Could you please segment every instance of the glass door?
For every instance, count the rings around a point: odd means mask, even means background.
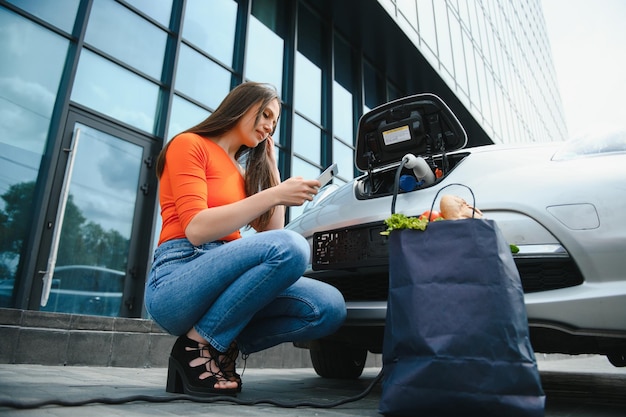
[[[63,151],[63,169],[59,169],[53,190],[58,199],[48,210],[48,217],[52,219],[50,243],[42,246],[38,264],[47,266],[40,271],[41,281],[40,310],[45,311],[106,316],[124,316],[137,317],[141,315],[145,269],[151,246],[150,232],[152,221],[156,184],[150,178],[155,176],[152,167],[152,141],[75,114],[69,116],[65,131]]]

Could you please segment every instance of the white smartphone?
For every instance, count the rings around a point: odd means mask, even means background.
[[[320,188],[323,187],[331,181],[331,180],[338,172],[337,164],[335,162],[323,171],[317,179],[320,183]]]

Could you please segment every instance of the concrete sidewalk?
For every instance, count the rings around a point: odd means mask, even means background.
[[[136,396],[147,396],[162,399],[174,396],[164,391],[167,368],[129,368],[107,367],[49,366],[26,364],[1,364],[0,369],[0,402],[12,401],[29,404],[56,399],[75,402],[98,398],[120,399]],[[538,363],[547,396],[546,417],[614,417],[626,415],[626,368],[613,368],[603,356],[561,356],[545,358],[538,356]],[[80,406],[46,406],[35,409],[16,409],[0,406],[0,416],[44,416],[67,417],[90,416],[253,416],[380,416],[377,410],[382,387],[378,382],[364,398],[329,409],[306,407],[284,408],[265,402],[255,405],[241,405],[224,401],[205,403],[188,401],[158,402],[137,401],[121,404],[104,404],[98,403]],[[255,369],[246,369],[243,378],[243,392],[237,396],[238,400],[248,403],[266,399],[288,403],[309,402],[332,403],[361,394],[372,383],[379,372],[380,368],[366,368],[362,377],[357,380],[329,380],[318,377],[312,369]]]

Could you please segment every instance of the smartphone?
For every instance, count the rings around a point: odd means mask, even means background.
[[[323,171],[317,179],[320,183],[320,188],[323,187],[331,181],[331,180],[338,172],[337,164],[335,162]]]

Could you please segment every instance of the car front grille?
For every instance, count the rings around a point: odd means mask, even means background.
[[[373,223],[366,225],[315,233],[313,239],[312,273],[307,276],[329,283],[339,289],[347,301],[379,301],[388,299],[388,260],[387,237],[379,234],[385,229],[384,223]],[[583,277],[573,260],[569,257],[537,257],[514,258],[521,280],[524,293],[537,292],[570,287],[583,284]]]

